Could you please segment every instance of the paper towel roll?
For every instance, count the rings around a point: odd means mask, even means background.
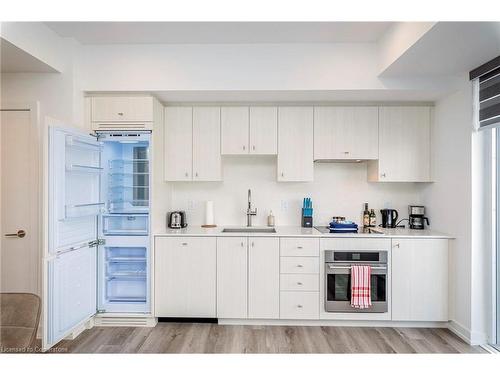
[[[205,206],[205,225],[214,225],[214,210],[213,201],[206,201]]]

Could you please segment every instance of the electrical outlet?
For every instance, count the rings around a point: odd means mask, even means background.
[[[288,201],[284,200],[281,200],[281,211],[285,212],[288,211]]]

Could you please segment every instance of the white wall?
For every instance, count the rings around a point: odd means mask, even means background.
[[[487,131],[477,133],[473,132],[472,99],[472,88],[467,76],[463,76],[460,90],[436,103],[435,110],[435,121],[432,137],[432,155],[433,175],[436,182],[427,186],[424,191],[423,200],[429,213],[434,229],[447,233],[455,237],[450,246],[450,317],[453,329],[472,343],[484,343],[488,336],[491,305],[491,275],[490,271],[491,259],[491,181],[490,177],[491,159],[490,139]]]
[[[43,124],[45,115],[60,120],[70,126],[83,126],[83,93],[79,87],[77,53],[80,44],[71,39],[60,37],[42,23],[2,23],[2,36],[20,48],[24,49],[29,53],[50,65],[59,71],[58,73],[1,73],[1,101],[6,102],[22,103],[39,101],[40,106],[40,117]]]
[[[253,218],[254,225],[265,225],[268,213],[272,210],[276,218],[276,225],[300,225],[300,210],[304,196],[313,199],[315,224],[325,224],[334,216],[346,216],[346,218],[360,222],[364,202],[368,202],[370,207],[376,209],[380,223],[379,209],[387,206],[397,209],[403,217],[407,217],[407,205],[422,203],[422,195],[423,185],[414,183],[367,183],[366,163],[314,163],[314,182],[306,183],[276,182],[276,158],[268,156],[224,156],[223,161],[224,182],[190,183],[170,183],[172,191],[172,209],[187,210],[189,225],[199,225],[203,223],[205,200],[214,200],[216,224],[221,225],[246,225],[247,189],[252,188],[252,203],[258,210],[258,216]]]

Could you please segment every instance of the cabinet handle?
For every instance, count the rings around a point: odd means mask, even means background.
[[[183,241],[182,246],[186,246],[189,244],[185,242],[184,243]]]
[[[242,241],[241,243],[241,247],[244,247],[244,243]]]
[[[198,172],[196,172],[195,175],[195,177],[198,177]]]
[[[299,304],[298,306],[297,304],[297,308],[301,308],[299,309],[303,308],[303,306]]]
[[[302,286],[304,284],[301,282],[297,282],[297,286],[298,285]]]
[[[119,116],[123,116],[125,114],[123,112],[119,112],[117,113]]]
[[[400,244],[398,243],[397,243],[393,246],[399,248],[400,248]]]
[[[284,172],[281,172],[281,177],[284,177]]]
[[[254,247],[254,242],[252,240],[251,246]]]
[[[298,264],[297,266],[298,268],[302,268],[304,266],[302,264]]]
[[[344,151],[344,155],[345,153],[346,155],[350,153],[349,151]]]
[[[188,177],[189,175],[187,171],[185,174],[185,177]]]
[[[297,246],[297,249],[303,249],[303,247],[301,246]]]
[[[245,151],[246,147],[245,145],[241,146],[243,147],[243,151],[244,149]]]
[[[252,147],[252,150],[254,150],[254,152],[256,148],[254,144]]]
[[[383,178],[387,177],[386,176],[386,173],[382,173],[380,176]]]

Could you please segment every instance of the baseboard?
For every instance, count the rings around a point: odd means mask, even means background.
[[[162,323],[166,322],[179,323],[206,323],[217,324],[219,319],[215,318],[185,318],[177,317],[179,318],[173,317],[158,317],[158,322],[162,322]]]
[[[470,331],[459,323],[453,320],[451,320],[448,324],[448,329],[451,331],[463,340],[470,345],[471,343],[471,336]]]
[[[417,322],[395,321],[386,321],[382,320],[378,321],[344,320],[340,321],[326,320],[284,320],[278,319],[274,320],[236,319],[219,319],[217,324],[224,325],[257,325],[280,326],[317,326],[362,327],[396,327],[419,328],[447,328],[448,322]]]

